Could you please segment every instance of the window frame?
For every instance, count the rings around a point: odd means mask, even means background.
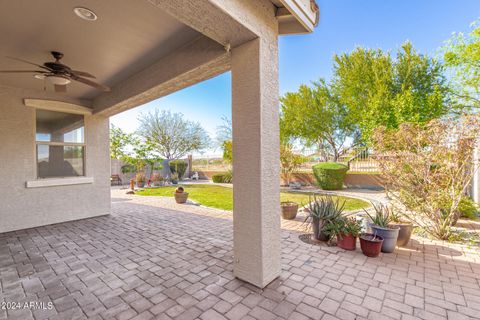
[[[86,164],[87,152],[87,134],[86,136],[87,129],[86,120],[85,114],[81,114],[74,112],[55,110],[51,110],[47,108],[35,108],[35,111],[33,112],[34,142],[35,176],[35,180],[60,179],[67,179],[82,178],[87,177],[87,168]],[[83,165],[83,174],[76,176],[67,176],[45,177],[46,178],[39,177],[38,162],[38,145],[59,146],[79,146],[83,147],[83,155],[82,159]],[[42,110],[55,112],[59,112],[63,113],[81,115],[83,118],[83,143],[71,142],[67,142],[37,141],[36,137],[37,133],[37,110]]]

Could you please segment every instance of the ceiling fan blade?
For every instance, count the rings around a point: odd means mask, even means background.
[[[49,73],[45,71],[31,70],[0,70],[0,73]]]
[[[56,85],[55,83],[54,88],[55,92],[59,93],[62,92],[66,92],[67,90],[67,86],[65,85]]]
[[[51,69],[46,67],[42,65],[37,64],[32,62],[29,62],[29,61],[14,57],[6,56],[6,58],[7,58],[18,61],[29,64],[34,65],[41,68],[46,70],[51,71]]]
[[[75,80],[82,83],[86,84],[95,88],[99,90],[107,92],[110,91],[110,88],[108,87],[95,82],[88,79],[76,76],[72,76],[71,79]]]
[[[77,76],[84,77],[92,78],[96,78],[95,76],[87,72],[75,70],[71,70],[70,72],[75,75]]]

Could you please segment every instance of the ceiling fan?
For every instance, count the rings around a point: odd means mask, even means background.
[[[56,92],[66,92],[66,85],[73,81],[71,80],[80,82],[102,91],[110,91],[110,88],[101,84],[95,82],[86,78],[96,78],[88,72],[73,70],[59,61],[64,57],[63,53],[55,51],[50,51],[55,60],[54,62],[46,62],[42,65],[34,63],[14,57],[6,57],[8,58],[39,67],[43,70],[1,70],[0,73],[34,73],[36,79],[45,79],[53,84]]]

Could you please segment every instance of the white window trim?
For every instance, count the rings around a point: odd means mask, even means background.
[[[91,115],[91,113],[83,112],[76,112],[73,109],[65,108],[65,105],[68,105],[80,108],[88,108],[58,101],[31,99],[24,99],[24,104],[35,109],[33,113],[34,135],[34,145],[35,177],[35,181],[58,180],[65,182],[64,179],[78,179],[87,178],[87,167],[86,163],[87,157],[87,136],[86,138],[87,127],[85,119],[85,115]],[[83,143],[48,142],[36,141],[36,112],[38,109],[83,115],[84,139]],[[83,146],[83,175],[77,177],[73,176],[40,178],[38,175],[38,155],[37,146],[39,145],[75,146]],[[32,188],[32,181],[26,181],[26,188]],[[63,185],[80,184],[78,183],[66,183],[59,182],[59,185]],[[56,106],[61,105],[63,109],[57,109],[51,105]],[[47,182],[47,185],[38,184],[38,187],[49,186]],[[83,183],[91,183],[94,181],[91,177],[92,181]]]
[[[77,185],[82,184],[91,184],[95,181],[93,177],[68,177],[64,178],[48,178],[30,181],[26,181],[26,188],[52,187],[57,186]]]
[[[94,114],[93,113],[92,109],[87,107],[71,103],[64,102],[60,101],[51,100],[33,99],[24,99],[25,106],[31,107],[37,109],[41,109],[45,110],[61,112],[75,114],[90,115]]]

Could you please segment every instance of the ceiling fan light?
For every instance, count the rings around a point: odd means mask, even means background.
[[[34,78],[42,80],[45,79],[45,75],[41,74],[36,74],[35,73]]]
[[[75,7],[73,10],[75,14],[79,17],[84,20],[90,21],[94,21],[98,18],[96,14],[91,10],[87,8],[81,7]]]
[[[52,84],[57,85],[66,85],[70,83],[71,81],[67,78],[59,76],[48,76],[48,79]]]

